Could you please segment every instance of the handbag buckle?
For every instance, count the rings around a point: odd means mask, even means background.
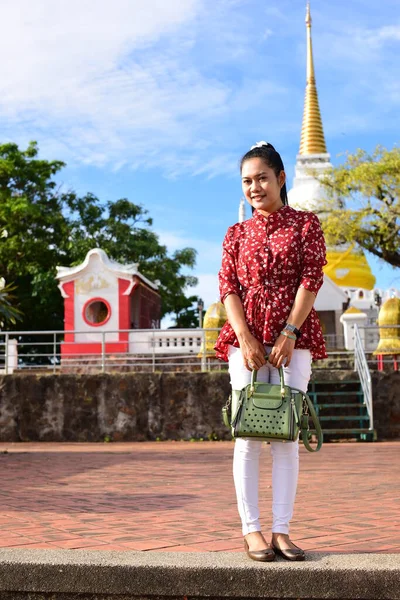
[[[227,409],[228,411],[231,406],[232,402],[232,395],[230,394],[228,398],[224,407],[223,408]]]

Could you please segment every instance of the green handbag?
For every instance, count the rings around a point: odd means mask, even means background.
[[[306,393],[285,385],[282,366],[279,370],[280,385],[261,382],[257,382],[257,370],[252,371],[251,382],[241,390],[233,390],[222,412],[224,423],[231,430],[233,438],[246,437],[261,439],[265,441],[295,441],[301,430],[301,438],[307,450],[312,452],[320,450],[323,442],[323,434],[312,401]],[[309,442],[309,415],[311,415],[317,436],[317,448],[312,448]]]

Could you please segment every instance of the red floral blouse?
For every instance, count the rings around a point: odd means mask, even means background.
[[[241,297],[247,324],[252,334],[263,344],[273,346],[281,331],[290,313],[298,288],[303,287],[316,295],[323,282],[323,266],[327,264],[325,241],[318,217],[312,212],[299,211],[285,205],[267,217],[255,210],[251,219],[230,227],[227,232],[223,244],[222,266],[219,272],[220,293],[222,303],[231,292]],[[295,348],[302,349],[310,349],[313,360],[324,359],[327,355],[320,323],[316,312],[313,308],[300,329],[302,336],[296,341]],[[231,326],[227,320],[221,331],[215,346],[216,356],[227,362],[229,345],[240,347],[237,338]]]

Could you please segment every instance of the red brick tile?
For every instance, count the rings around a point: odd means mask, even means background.
[[[177,552],[199,552],[199,551],[198,547],[192,546],[179,545],[168,549],[164,548],[156,548],[152,549],[152,551],[157,552],[164,552],[167,550]]]
[[[212,541],[197,543],[196,546],[198,549],[198,551],[225,551],[233,549],[243,548],[243,542],[240,538],[240,540],[222,540]]]
[[[64,540],[60,540],[52,542],[48,542],[48,545],[54,548],[75,549],[84,548],[96,545],[98,546],[100,545],[98,541],[79,538]],[[104,544],[103,547],[106,548],[107,544]]]
[[[106,552],[113,551],[121,551],[128,552],[130,549],[126,547],[110,544],[95,545],[95,544],[91,546],[85,546],[85,550],[101,550]]]
[[[54,549],[54,547],[47,543],[40,543],[36,542],[32,544],[17,544],[12,546],[13,548],[17,548],[36,549],[45,548],[50,549]]]
[[[7,444],[8,453],[0,464],[0,477],[2,482],[0,510],[0,547],[85,547],[91,549],[178,551],[242,551],[242,539],[231,471],[233,443],[203,444],[198,444],[171,443],[111,444],[105,449],[103,444]],[[398,459],[400,442],[370,444],[325,444],[319,455],[313,455],[300,448],[300,477],[290,537],[302,547],[335,552],[367,551],[372,544],[380,552],[400,552],[400,467]],[[268,540],[271,528],[271,459],[268,447],[264,447],[261,460],[260,501],[263,530]]]
[[[171,551],[176,547],[181,544],[173,543],[168,541],[158,540],[149,540],[148,541],[124,542],[119,544],[127,548],[131,548],[133,550],[142,551],[160,549],[160,550],[164,549],[168,549]]]
[[[0,547],[13,547],[20,544],[30,544],[35,542],[35,540],[33,539],[22,536],[13,536],[9,535],[11,536],[1,536],[0,539]]]

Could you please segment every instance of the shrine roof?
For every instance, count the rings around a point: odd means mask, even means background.
[[[90,270],[90,264],[99,260],[104,266],[108,270],[112,272],[117,276],[122,278],[131,280],[133,276],[136,276],[153,289],[158,290],[158,285],[147,278],[138,271],[138,263],[122,264],[110,259],[102,249],[96,248],[89,251],[81,264],[71,267],[58,266],[57,271],[56,278],[62,282],[70,281],[78,278],[81,272],[85,270]]]

